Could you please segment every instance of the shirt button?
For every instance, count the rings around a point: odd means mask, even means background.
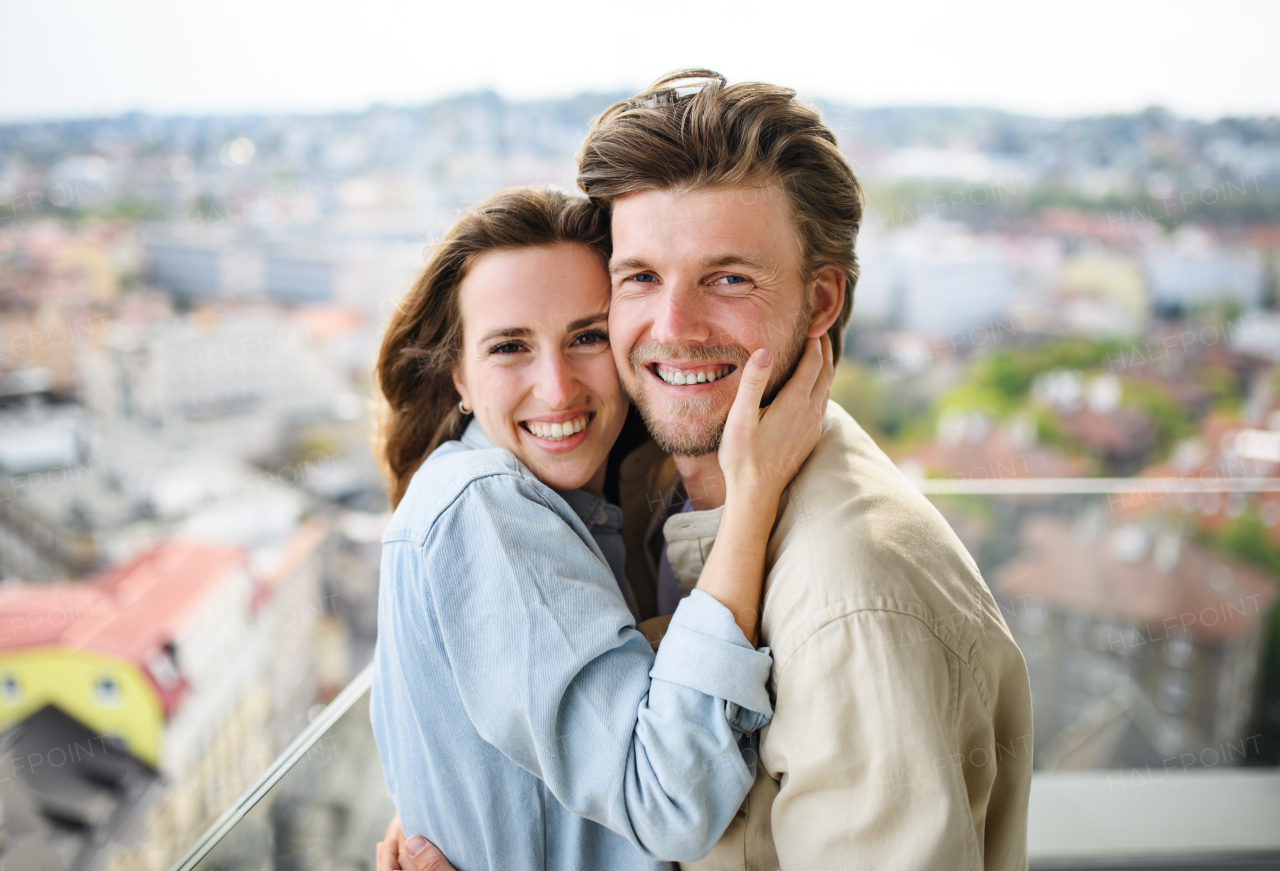
[[[603,524],[607,521],[607,514],[602,508],[594,519],[594,523],[598,525]]]

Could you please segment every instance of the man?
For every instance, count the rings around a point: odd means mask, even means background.
[[[1031,705],[1025,665],[976,566],[945,522],[843,410],[831,403],[819,443],[784,494],[770,542],[759,634],[773,654],[774,721],[761,735],[757,781],[729,831],[696,869],[1025,869],[1026,814],[1031,770]],[[838,356],[858,273],[853,247],[862,212],[861,186],[817,113],[796,101],[792,91],[763,84],[728,85],[716,72],[688,69],[663,78],[644,94],[611,107],[597,120],[584,145],[578,180],[585,193],[611,210],[613,241],[610,336],[621,378],[653,437],[620,464],[619,493],[627,523],[628,573],[638,619],[665,613],[691,588],[713,543],[724,494],[715,452],[745,359],[758,346],[780,355],[779,384],[790,375],[806,338],[829,334]],[[383,849],[411,868],[449,867],[421,838],[405,842],[394,823]]]

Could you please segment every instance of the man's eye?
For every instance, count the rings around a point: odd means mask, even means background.
[[[713,285],[726,285],[743,283],[747,280],[745,277],[737,275],[725,275],[727,276],[722,276],[710,283]]]
[[[509,341],[494,346],[490,348],[489,353],[494,354],[507,355],[517,353],[523,349],[523,345],[519,342]]]
[[[628,280],[647,283],[652,283],[656,282],[656,277],[651,273],[640,273],[630,277]]]
[[[608,334],[599,330],[589,330],[576,336],[572,344],[580,346],[589,345],[608,342]]]

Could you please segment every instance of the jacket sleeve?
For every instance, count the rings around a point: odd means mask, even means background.
[[[772,831],[782,870],[863,869],[983,869],[981,834],[975,829],[964,769],[976,756],[957,744],[958,685],[963,664],[916,617],[888,611],[857,611],[831,621],[816,630],[776,671],[776,715],[762,742],[761,763],[782,784],[772,809]]]
[[[392,542],[384,550],[384,571],[407,577],[402,617],[442,643],[468,717],[483,739],[542,781],[566,808],[612,829],[652,856],[676,860],[695,859],[709,851],[738,808],[754,778],[755,754],[751,732],[767,722],[773,711],[765,688],[772,658],[748,645],[727,609],[700,592],[681,603],[657,657],[635,626],[617,583],[591,540],[558,515],[532,483],[505,474],[475,480],[435,522],[423,544]]]

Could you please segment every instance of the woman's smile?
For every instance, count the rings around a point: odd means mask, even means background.
[[[563,453],[576,449],[588,439],[587,431],[595,416],[594,412],[584,410],[543,416],[522,420],[519,425],[528,437],[541,449],[556,453]]]

